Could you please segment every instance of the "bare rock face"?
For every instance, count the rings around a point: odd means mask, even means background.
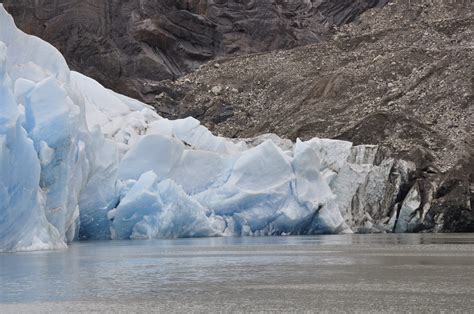
[[[385,4],[388,0],[267,0],[263,1],[249,0],[144,0],[111,1],[71,0],[66,1],[48,0],[3,0],[4,6],[13,15],[18,26],[26,32],[38,36],[54,45],[63,53],[71,68],[94,78],[107,87],[136,98],[151,102],[160,91],[155,86],[157,81],[176,78],[195,69],[200,65],[218,56],[252,53],[288,48],[321,41],[332,26],[337,26],[353,20],[361,13],[369,8]]]

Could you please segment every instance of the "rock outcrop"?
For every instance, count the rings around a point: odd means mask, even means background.
[[[40,1],[26,0],[3,0],[4,6],[14,17],[17,24],[23,31],[37,36],[53,44],[63,53],[71,68],[95,79],[107,87],[122,93],[150,102],[160,92],[155,85],[157,81],[177,78],[216,57],[231,55],[253,53],[289,48],[321,41],[332,27],[352,21],[361,13],[370,8],[385,4],[388,0],[293,0],[289,1],[221,0],[167,0],[93,1],[73,0],[67,1],[45,0]]]

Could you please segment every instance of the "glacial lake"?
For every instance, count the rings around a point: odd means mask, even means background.
[[[354,312],[453,312],[474,312],[474,235],[448,234],[391,234],[387,235],[342,235],[299,237],[219,238],[138,241],[79,242],[62,251],[0,254],[0,313],[37,312],[148,312],[152,311],[163,312],[269,311]]]

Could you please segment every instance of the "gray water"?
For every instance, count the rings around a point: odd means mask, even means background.
[[[91,242],[73,243],[67,251],[0,254],[0,312],[118,312],[187,312],[246,311],[381,312],[474,312],[474,235],[405,234],[401,235],[348,235],[301,237],[223,238],[143,241]]]

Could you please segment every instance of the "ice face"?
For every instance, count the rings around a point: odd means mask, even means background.
[[[7,49],[4,43],[0,42],[0,99],[1,103],[0,112],[0,251],[36,249],[49,249],[64,246],[64,242],[60,238],[59,232],[49,224],[45,215],[42,192],[40,188],[41,166],[33,142],[22,125],[23,120],[12,91],[12,85],[6,69]]]
[[[352,143],[317,139],[306,142],[298,141],[294,144],[269,134],[253,140],[232,140],[215,136],[194,118],[173,121],[162,118],[146,105],[104,88],[94,80],[69,70],[62,56],[51,45],[17,30],[11,18],[0,4],[0,200],[0,251],[61,248],[74,239],[129,239],[251,235],[305,234],[351,232],[344,218],[351,217],[347,207],[355,192],[348,188],[355,177],[351,172]],[[357,167],[370,167],[362,157],[356,160]]]

